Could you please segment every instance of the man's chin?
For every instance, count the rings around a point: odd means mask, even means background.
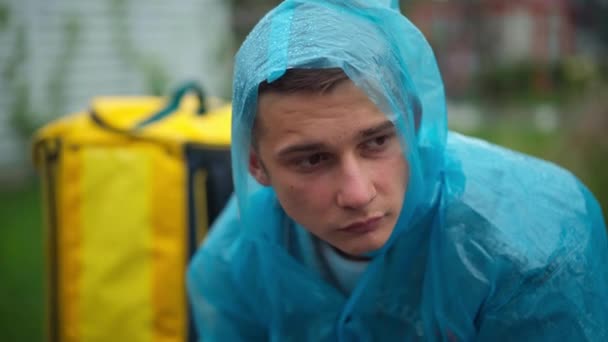
[[[382,241],[373,240],[369,241],[369,239],[366,241],[353,241],[355,243],[339,247],[337,249],[348,258],[357,259],[369,259],[370,254],[376,252],[382,248],[386,242],[386,240]]]

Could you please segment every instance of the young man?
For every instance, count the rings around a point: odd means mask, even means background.
[[[443,87],[432,53],[421,33],[394,8],[372,0],[295,0],[282,3],[255,27],[237,54],[233,103],[233,172],[236,196],[226,208],[189,268],[188,283],[198,331],[203,340],[385,341],[390,340],[608,340],[608,245],[602,213],[595,199],[575,177],[554,165],[447,131]]]

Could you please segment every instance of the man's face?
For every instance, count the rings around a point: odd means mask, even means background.
[[[250,172],[261,184],[273,187],[283,208],[289,216],[319,238],[350,255],[361,255],[381,248],[391,235],[402,207],[407,186],[409,170],[402,152],[395,127],[364,93],[350,81],[343,81],[326,94],[297,93],[293,94],[265,93],[259,97],[257,150],[250,152]]]

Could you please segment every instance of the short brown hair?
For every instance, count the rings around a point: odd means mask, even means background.
[[[313,69],[309,69],[295,68],[286,70],[285,74],[278,79],[270,83],[266,81],[260,83],[258,90],[258,98],[263,94],[273,92],[281,94],[291,94],[301,92],[317,94],[323,94],[328,92],[343,82],[350,79],[341,68]],[[260,133],[260,129],[257,114],[252,129],[252,146],[257,149],[257,142]]]
[[[260,84],[258,90],[258,96],[268,92],[276,92],[286,94],[301,92],[324,93],[329,91],[339,84],[348,79],[348,77],[341,68],[315,69],[306,69],[296,68],[286,70],[285,74],[278,79],[270,83],[265,81]]]

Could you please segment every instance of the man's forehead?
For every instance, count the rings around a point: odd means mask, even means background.
[[[260,143],[266,145],[270,144],[274,153],[292,145],[302,146],[306,144],[306,149],[312,149],[313,145],[317,147],[321,145],[334,146],[356,141],[369,135],[373,135],[377,130],[394,127],[387,117],[364,92],[348,79],[337,86],[329,92],[321,93],[300,92],[289,94],[285,94],[274,92],[266,92],[259,97],[257,115],[253,129],[253,141],[256,146]]]

